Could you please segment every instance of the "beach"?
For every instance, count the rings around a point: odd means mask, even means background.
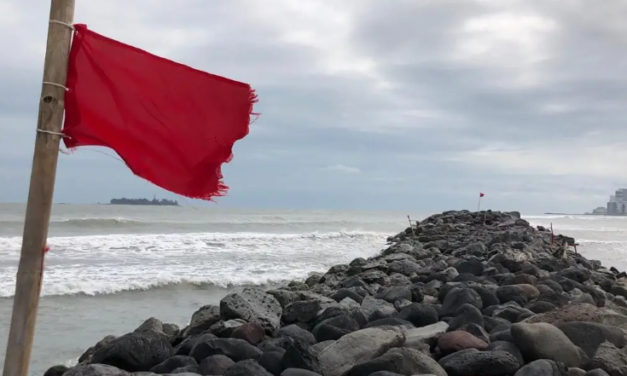
[[[407,227],[406,213],[307,211],[254,211],[180,207],[151,207],[58,205],[54,207],[43,292],[30,373],[40,375],[53,364],[72,365],[85,350],[107,335],[120,335],[133,330],[151,316],[183,328],[188,324],[192,313],[202,306],[216,304],[230,292],[241,292],[245,286],[261,285],[267,290],[295,279],[304,280],[313,272],[325,272],[332,266],[374,256],[386,247],[386,238]],[[524,216],[533,225],[553,226],[556,231],[577,238],[581,254],[622,270],[626,269],[627,222],[622,218],[582,216],[529,216]],[[0,212],[0,296],[0,317],[3,321],[1,337],[6,342],[15,272],[19,251],[23,205],[2,205]],[[408,213],[417,219],[425,218],[425,214]]]

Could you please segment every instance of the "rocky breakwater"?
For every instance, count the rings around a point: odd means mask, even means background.
[[[133,332],[118,337],[108,336],[85,352],[74,368],[52,367],[45,376],[148,376],[154,374],[249,376],[392,376],[407,375],[466,376],[580,376],[627,376],[627,274],[565,249],[566,240],[551,242],[551,234],[541,227],[534,228],[517,213],[452,211],[434,215],[388,239],[389,247],[370,259],[359,258],[346,265],[335,265],[325,274],[315,274],[303,281],[293,281],[283,288],[269,291],[251,287],[223,298],[219,305],[207,305],[193,314],[189,326],[182,328],[151,318]]]

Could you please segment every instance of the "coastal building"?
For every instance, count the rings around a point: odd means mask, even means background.
[[[627,215],[627,188],[621,188],[616,190],[614,195],[611,195],[607,205],[606,211],[606,215]]]
[[[607,208],[605,207],[598,207],[594,209],[593,210],[591,214],[594,215],[607,215]]]

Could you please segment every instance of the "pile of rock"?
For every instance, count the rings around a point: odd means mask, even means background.
[[[47,371],[47,376],[125,376],[131,373],[244,376],[397,376],[401,375],[478,376],[627,375],[627,278],[627,274],[601,266],[600,262],[587,259],[563,246],[573,241],[557,242],[543,227],[533,228],[516,213],[454,211],[435,215],[388,239],[391,245],[376,257],[355,259],[350,264],[333,266],[327,273],[312,275],[304,281],[293,281],[284,288],[268,291],[251,287],[224,297],[218,306],[205,306],[194,313],[188,326],[182,329],[151,318],[133,332],[119,337],[108,336],[83,354],[78,365],[68,370],[58,366]]]

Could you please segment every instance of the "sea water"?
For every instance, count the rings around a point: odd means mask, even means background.
[[[349,262],[355,258],[375,255],[386,246],[386,238],[407,228],[407,213],[418,219],[426,216],[420,213],[349,211],[250,210],[185,207],[152,207],[96,205],[54,205],[49,241],[50,250],[46,257],[45,274],[30,373],[39,376],[50,366],[56,364],[73,364],[83,351],[107,335],[120,335],[132,330],[151,316],[183,326],[188,323],[192,313],[201,306],[218,302],[226,294],[251,284],[271,286],[295,279],[305,278],[311,272],[323,272],[333,265]],[[601,260],[606,264],[627,270],[627,218],[580,216],[529,216],[525,219],[536,225],[553,225],[555,231],[578,238],[579,250],[587,257]],[[10,319],[25,207],[21,205],[0,203],[0,363],[3,359]]]

